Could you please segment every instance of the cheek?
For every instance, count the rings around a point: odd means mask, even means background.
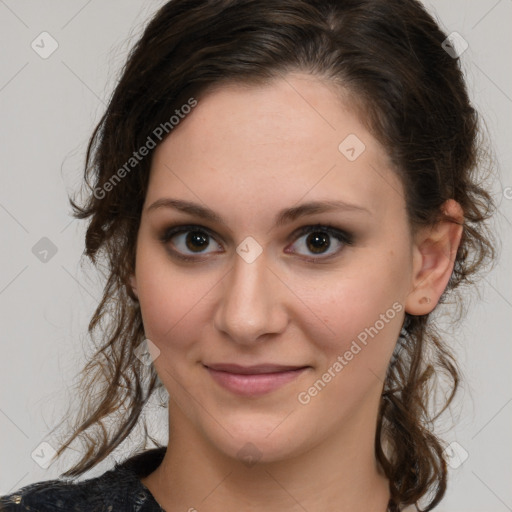
[[[190,282],[186,279],[180,279],[173,275],[173,279],[156,279],[152,277],[146,279],[142,288],[139,293],[139,297],[146,336],[164,349],[168,348],[171,338],[174,346],[186,345],[188,339],[192,338],[194,325],[199,325],[194,320],[201,308],[201,296],[205,294],[208,290],[203,291],[203,286],[190,289]],[[188,337],[183,336],[186,332],[190,333]]]
[[[317,359],[318,366],[312,379],[301,391],[298,400],[302,404],[314,401],[319,410],[326,404],[331,404],[337,412],[333,415],[337,417],[347,414],[355,414],[361,404],[380,395],[392,354],[400,332],[404,311],[401,302],[379,301],[373,297],[369,301],[367,296],[353,294],[344,305],[331,306],[330,327],[337,335],[328,337],[315,337],[313,332],[310,337],[314,342],[320,355]],[[322,398],[316,400],[317,395]]]
[[[350,349],[354,341],[359,344],[367,352],[366,348],[370,346],[370,341],[374,340],[377,342],[371,344],[378,352],[376,345],[384,346],[384,353],[389,352],[390,345],[394,345],[401,327],[404,313],[403,303],[385,289],[378,293],[373,287],[373,293],[365,294],[359,289],[352,290],[344,288],[337,293],[334,299],[322,303],[321,299],[314,303],[319,315],[317,336],[312,337],[324,352],[328,353],[332,359]],[[324,336],[319,336],[321,331]]]
[[[361,258],[360,264],[346,272],[340,272],[326,278],[323,286],[318,286],[312,291],[303,290],[310,308],[315,314],[316,321],[315,332],[310,332],[310,338],[327,358],[322,363],[329,367],[340,355],[353,366],[360,364],[374,368],[379,375],[388,362],[400,332],[404,317],[404,304],[407,287],[407,258],[398,259],[393,251],[379,252],[380,258]]]
[[[155,343],[162,350],[166,349],[166,340],[175,335],[199,299],[201,280],[196,281],[197,286],[191,286],[190,277],[176,269],[166,256],[164,251],[153,246],[154,242],[148,242],[142,236],[140,245],[137,254],[136,273],[139,299],[146,337]]]

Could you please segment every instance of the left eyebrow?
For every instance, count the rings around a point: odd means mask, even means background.
[[[333,201],[315,201],[306,203],[293,207],[285,208],[276,215],[273,226],[278,227],[304,216],[333,211],[351,211],[372,214],[368,209],[362,206],[337,200]],[[170,198],[161,198],[156,201],[146,208],[146,213],[161,208],[171,208],[208,220],[227,226],[226,221],[219,215],[209,208],[193,202]]]

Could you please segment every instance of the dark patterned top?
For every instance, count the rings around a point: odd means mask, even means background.
[[[161,512],[165,512],[150,492],[139,479],[148,475],[158,467],[163,459],[166,447],[151,449],[133,456],[122,463],[116,463],[114,468],[97,477],[79,482],[73,482],[60,479],[50,480],[30,484],[9,495],[0,497],[0,512]]]

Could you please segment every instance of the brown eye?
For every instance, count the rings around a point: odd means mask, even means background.
[[[185,238],[185,242],[188,249],[192,251],[201,250],[208,246],[209,235],[201,231],[189,231]]]
[[[318,231],[308,235],[306,239],[307,249],[316,254],[322,253],[329,248],[331,244],[330,245],[329,235],[322,232]]]
[[[337,228],[330,226],[316,225],[318,226],[306,226],[300,229],[298,235],[301,237],[297,240],[304,238],[304,245],[306,249],[305,256],[312,255],[324,255],[331,247],[331,240],[334,239],[339,248],[330,254],[317,258],[311,258],[311,260],[318,260],[327,259],[338,254],[342,250],[344,246],[353,244],[353,237],[348,233]],[[297,252],[296,249],[290,252]],[[296,241],[294,245],[299,244]]]
[[[194,256],[189,256],[193,254],[201,255],[209,253],[205,249],[212,245],[213,236],[207,231],[197,226],[178,226],[166,230],[159,238],[165,246],[171,243],[173,247],[172,252],[179,258],[187,260],[195,260]],[[217,242],[217,249],[221,248]]]

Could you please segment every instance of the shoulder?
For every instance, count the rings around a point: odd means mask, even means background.
[[[38,511],[36,512],[65,510],[64,507],[72,500],[82,500],[86,488],[90,488],[90,483],[83,482],[77,483],[73,483],[60,480],[48,480],[30,484],[19,489],[15,493],[0,497],[0,512],[29,511]]]
[[[28,485],[7,496],[0,497],[0,512],[29,511],[46,512],[69,511],[92,512],[109,511],[109,505],[115,506],[119,504],[119,497],[123,498],[122,494],[126,486],[123,481],[121,473],[117,470],[108,472],[98,477],[78,482],[60,480],[50,480],[38,482]]]
[[[21,488],[11,494],[0,497],[0,512],[29,511],[58,510],[61,505],[60,498],[63,493],[66,494],[66,487],[72,484],[59,480],[48,480],[30,484]],[[74,484],[75,495],[82,484]]]
[[[142,484],[139,478],[140,463],[142,454],[121,464],[116,464],[114,468],[94,478],[77,482],[59,479],[36,482],[21,488],[13,493],[5,496],[0,496],[0,512],[113,512],[117,510],[130,511],[146,511],[161,510],[158,506],[155,510],[155,501],[149,492]]]

